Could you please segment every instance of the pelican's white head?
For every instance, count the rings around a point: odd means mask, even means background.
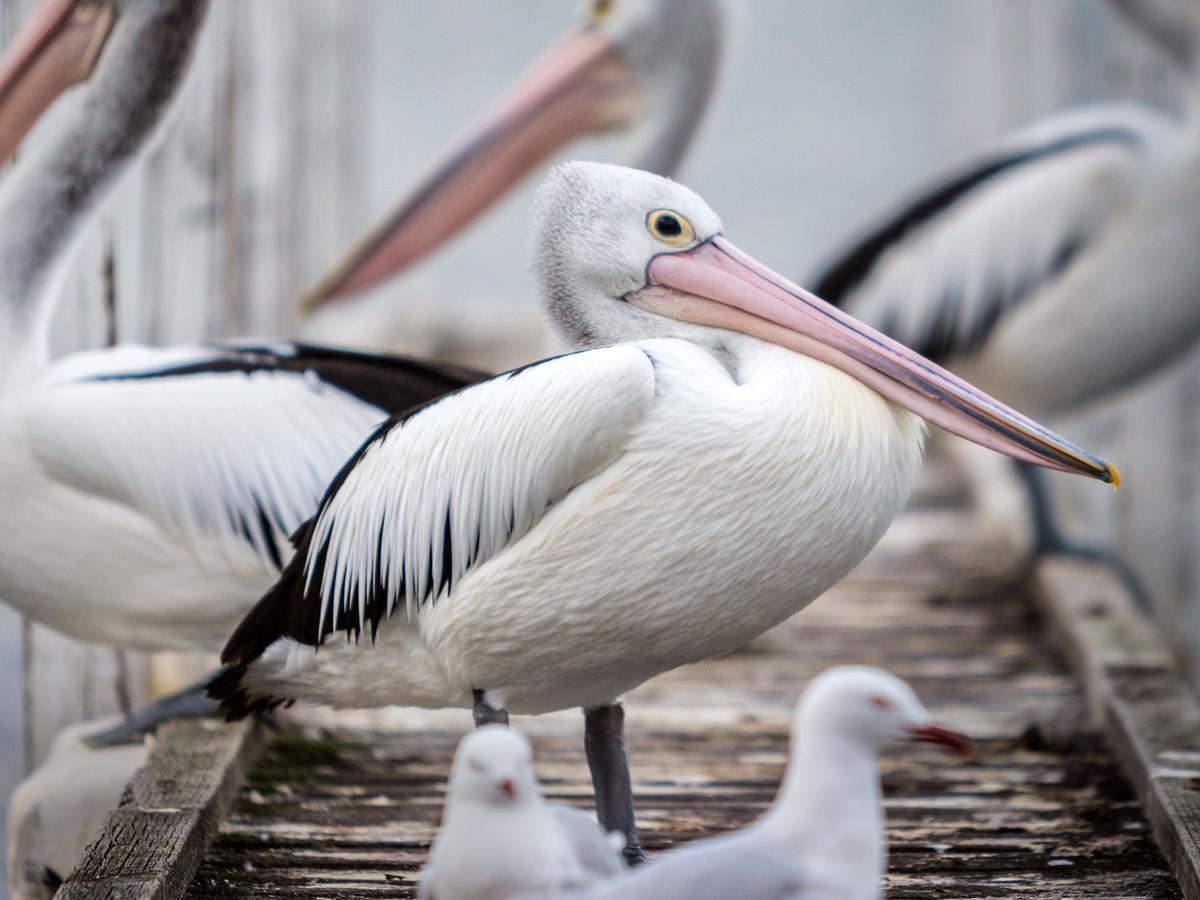
[[[727,50],[729,13],[723,0],[585,0],[584,28],[593,28],[625,68],[636,100],[632,108],[626,110],[623,125],[627,132],[626,160],[635,167],[668,176],[679,167],[698,129],[718,85]]]
[[[907,683],[884,670],[865,666],[842,666],[825,671],[810,683],[797,707],[792,738],[794,752],[807,740],[828,736],[839,742],[848,742],[876,755],[893,740],[909,739],[937,743],[961,753],[968,753],[972,744],[963,735],[935,724],[932,715]]]
[[[647,266],[661,253],[698,246],[723,232],[721,220],[702,198],[683,185],[647,172],[598,163],[568,163],[554,168],[535,196],[531,213],[530,258],[547,309],[567,343],[577,347],[602,346],[651,336],[688,338],[716,350],[726,335],[718,330],[680,318],[667,318],[629,303],[627,298],[647,285]]]
[[[531,222],[531,256],[545,302],[568,341],[577,346],[594,346],[645,338],[672,337],[695,341],[724,361],[745,336],[782,346],[840,369],[893,402],[954,433],[1019,460],[1115,482],[1120,478],[1113,467],[1091,456],[926,359],[811,294],[741,252],[723,236],[720,219],[695,193],[660,176],[612,165],[576,162],[556,166],[536,195]]]
[[[457,748],[447,790],[446,811],[447,819],[459,805],[515,808],[541,804],[542,798],[533,768],[531,744],[522,734],[504,725],[486,725],[465,736]]]
[[[454,149],[301,300],[308,310],[353,295],[392,277],[436,248],[480,215],[521,178],[569,142],[581,136],[612,131],[623,131],[627,140],[626,160],[644,169],[668,175],[679,165],[703,118],[720,77],[727,27],[726,0],[585,0],[580,24],[571,29],[457,141]]]

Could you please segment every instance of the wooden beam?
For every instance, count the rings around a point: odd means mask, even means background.
[[[1092,719],[1102,728],[1126,775],[1135,786],[1159,844],[1187,900],[1200,900],[1200,704],[1178,671],[1164,638],[1111,571],[1100,564],[1050,557],[1037,566],[1034,595],[1084,685]]]
[[[229,725],[203,719],[164,724],[146,765],[134,775],[118,807],[55,897],[62,900],[174,900],[184,895],[202,855],[236,795],[250,763],[263,744],[262,727],[252,721]]]

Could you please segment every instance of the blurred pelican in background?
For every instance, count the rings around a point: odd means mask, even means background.
[[[146,760],[150,749],[143,742],[95,750],[88,746],[85,735],[116,720],[83,722],[66,728],[54,738],[45,761],[18,786],[9,800],[7,817],[9,897],[13,900],[49,900],[74,868],[87,846],[95,839],[111,811],[117,806],[129,781]]]
[[[323,310],[305,327],[307,336],[348,346],[411,349],[404,333],[413,329],[439,330],[437,325],[421,321],[420,312],[380,299],[345,306],[339,302],[374,288],[429,254],[482,214],[523,177],[575,139],[598,133],[619,132],[625,141],[620,156],[626,165],[668,176],[678,170],[704,119],[725,65],[730,15],[727,0],[590,0],[584,6],[582,23],[571,30],[462,135],[442,160],[335,265],[301,301],[307,311]],[[509,315],[495,325],[509,342],[520,327],[544,334],[536,319],[513,326]]]
[[[1183,120],[1132,104],[1103,105],[1063,113],[1001,140],[867,230],[812,280],[816,293],[1019,408],[1042,415],[1073,410],[1132,385],[1178,358],[1200,336],[1200,252],[1200,3],[1175,0],[1111,0],[1130,22],[1157,43],[1188,76],[1188,105]],[[1038,550],[1108,558],[1107,551],[1071,544],[1056,528],[1037,472],[1021,467],[1033,494]],[[1110,559],[1131,583],[1131,572],[1119,561]]]
[[[189,346],[161,349],[124,345],[50,361],[48,332],[56,294],[54,278],[83,224],[154,131],[186,70],[209,4],[200,0],[39,0],[0,61],[0,144],[8,152],[61,91],[80,81],[86,93],[73,121],[44,150],[23,156],[0,186],[0,530],[0,596],[32,619],[82,641],[129,649],[216,650],[238,619],[271,584],[291,553],[288,535],[312,513],[326,485],[357,446],[387,416],[479,378],[466,370],[294,344]]]

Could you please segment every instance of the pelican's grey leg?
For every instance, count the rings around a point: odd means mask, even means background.
[[[489,724],[509,725],[509,716],[506,710],[494,708],[486,702],[484,690],[474,688],[473,693],[474,704],[473,713],[475,726],[478,727]]]
[[[629,865],[637,865],[646,859],[637,833],[630,775],[624,742],[624,709],[618,703],[585,710],[585,749],[593,783],[597,813],[601,827],[606,831],[615,831],[624,835],[626,840],[624,854]]]
[[[1034,522],[1035,531],[1033,553],[1035,559],[1043,555],[1059,554],[1070,557],[1099,562],[1111,568],[1132,595],[1137,605],[1148,612],[1153,608],[1149,594],[1130,565],[1115,552],[1105,547],[1075,541],[1063,534],[1056,520],[1043,468],[1024,462],[1017,462],[1016,465],[1029,494]]]

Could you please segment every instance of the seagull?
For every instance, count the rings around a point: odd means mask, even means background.
[[[99,750],[90,749],[84,737],[93,730],[113,724],[117,719],[79,723],[65,729],[55,737],[45,761],[15,789],[9,801],[7,823],[9,896],[14,900],[49,900],[79,860],[87,846],[95,839],[111,811],[117,806],[131,777],[144,764],[150,750],[144,742]]]
[[[880,897],[887,852],[878,758],[889,742],[906,739],[939,744],[965,756],[971,754],[972,743],[963,735],[938,725],[907,683],[887,672],[867,666],[844,666],[827,670],[811,682],[797,706],[792,732],[790,758],[784,782],[774,803],[758,821],[742,831],[689,844],[649,863],[619,883],[569,895],[594,900],[724,900],[875,900]]]
[[[724,68],[729,17],[727,0],[591,0],[583,5],[583,22],[565,35],[446,152],[441,160],[300,301],[308,311],[358,294],[394,276],[427,255],[480,215],[533,168],[573,139],[590,134],[618,131],[624,136],[623,161],[636,168],[668,176],[678,168],[703,121]]]
[[[730,243],[715,212],[693,191],[660,176],[612,165],[576,162],[554,168],[534,199],[531,245],[542,296],[568,343],[585,349],[506,373],[389,420],[347,463],[326,493],[316,516],[297,533],[297,550],[282,577],[235,630],[222,655],[227,668],[208,688],[232,718],[297,699],[338,707],[471,707],[478,724],[577,706],[585,710],[585,741],[602,828],[626,835],[626,855],[640,858],[623,734],[622,695],[658,673],[735,650],[804,607],[861,561],[905,503],[921,462],[926,420],[1009,456],[1116,484],[1118,471],[769,270]]]
[[[218,651],[236,622],[275,580],[292,552],[287,536],[314,513],[324,489],[350,454],[390,415],[485,377],[458,367],[361,354],[284,341],[159,348],[127,345],[50,360],[48,334],[55,294],[54,278],[81,227],[160,121],[187,67],[208,3],[195,0],[39,0],[0,61],[0,146],[11,153],[19,130],[28,128],[59,92],[80,81],[86,93],[73,122],[43,150],[25,155],[0,184],[0,530],[0,597],[30,618],[80,641],[136,650]]]
[[[1186,118],[1180,120],[1130,103],[1071,110],[1008,136],[910,198],[840,251],[812,281],[818,295],[1017,407],[1037,415],[1070,412],[1130,386],[1160,370],[1194,345],[1200,330],[1200,256],[1195,251],[1200,224],[1200,4],[1112,0],[1131,22],[1163,47],[1167,56],[1188,74],[1189,92]],[[1071,544],[1053,523],[1044,486],[1033,468],[1021,467],[1033,496],[1039,550],[1108,558],[1107,552]],[[1130,582],[1128,568],[1110,559]]]
[[[601,880],[616,878],[626,872],[620,853],[623,842],[617,834],[615,843],[581,812],[564,804],[546,804],[532,767],[532,751],[528,740],[514,729],[494,724],[477,729],[460,741],[449,780],[441,831],[433,844],[428,865],[422,874],[419,896],[423,900],[490,900],[494,898],[547,896],[558,891],[582,887]]]

